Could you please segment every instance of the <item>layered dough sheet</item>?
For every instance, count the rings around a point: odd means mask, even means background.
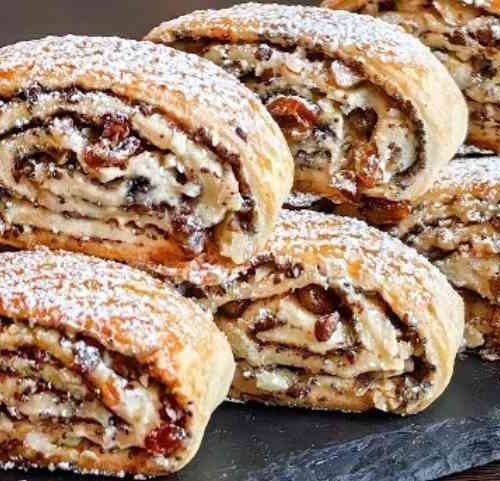
[[[0,254],[0,461],[4,468],[48,467],[93,474],[154,476],[172,473],[185,465],[196,453],[211,413],[226,395],[234,370],[230,346],[206,313],[192,302],[143,273],[121,265],[75,254],[42,250]]]
[[[290,188],[293,164],[282,135],[252,94],[229,76],[209,63],[166,48],[119,39],[67,37],[45,39],[3,48],[0,52],[0,72],[14,72],[0,87],[0,212],[3,242],[19,247],[41,243],[126,261],[137,257],[163,263],[191,257],[209,249],[217,250],[238,261],[266,240],[274,224],[278,209]],[[254,181],[258,177],[277,184],[272,191]],[[24,65],[34,62],[33,72],[26,79]],[[71,70],[66,77],[58,78],[65,69]],[[218,89],[224,89],[224,100],[219,94]],[[257,139],[262,134],[267,141]],[[191,83],[182,81],[189,76]]]
[[[500,353],[500,158],[496,157],[454,159],[444,172],[441,180],[414,206],[412,214],[392,232],[427,257],[441,270],[463,295],[466,306],[466,341],[469,348],[479,349],[486,358],[496,358]]]
[[[423,410],[441,394],[450,380],[456,355],[463,336],[463,303],[440,272],[422,257],[395,239],[357,220],[307,211],[282,211],[276,232],[263,251],[243,266],[235,266],[207,256],[171,268],[149,265],[150,269],[163,276],[178,287],[184,295],[196,298],[214,311],[217,325],[228,337],[237,362],[237,369],[230,395],[234,399],[302,407],[360,412],[375,408],[401,414],[411,414]]]
[[[146,39],[192,52],[219,65],[237,77],[259,96],[284,133],[295,160],[295,191],[323,196],[336,204],[354,205],[369,212],[374,210],[395,211],[395,206],[424,192],[436,178],[439,168],[453,156],[465,134],[466,109],[461,95],[449,76],[428,51],[409,36],[381,22],[345,13],[331,12],[314,8],[245,4],[225,10],[197,12],[162,24],[147,35]],[[447,131],[448,143],[437,142],[442,120],[447,125],[453,116],[453,127]],[[446,109],[440,110],[443,101],[447,101]]]
[[[417,0],[413,1],[399,0],[325,0],[323,6],[331,8],[349,10],[376,16],[388,22],[401,26],[408,32],[416,36],[432,49],[439,60],[446,66],[466,97],[470,112],[470,128],[468,138],[470,143],[482,148],[500,152],[500,6],[496,1],[491,2],[454,0]]]

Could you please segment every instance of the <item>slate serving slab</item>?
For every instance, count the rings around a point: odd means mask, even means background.
[[[426,481],[500,459],[500,364],[483,363],[474,357],[458,362],[454,380],[444,396],[426,412],[414,417],[403,419],[376,413],[362,416],[261,407],[256,405],[225,404],[214,414],[201,450],[193,462],[179,474],[169,477],[169,481]],[[3,3],[0,28],[0,45],[45,35],[66,33],[116,35],[138,38],[162,20],[201,8],[230,6],[234,0],[17,0]],[[64,473],[28,472],[0,472],[0,481],[81,481],[82,477]],[[95,477],[87,477],[88,481],[101,481]],[[287,0],[286,3],[313,3]]]

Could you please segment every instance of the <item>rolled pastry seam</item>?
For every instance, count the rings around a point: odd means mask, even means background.
[[[227,394],[234,371],[234,363],[228,341],[212,322],[211,316],[194,303],[143,272],[121,265],[77,254],[38,250],[0,254],[0,462],[3,468],[47,467],[92,474],[156,476],[177,471],[195,455],[212,412]]]
[[[410,36],[387,24],[367,17],[310,7],[252,4],[243,4],[229,9],[199,11],[162,24],[147,35],[146,39],[195,53],[225,68],[258,94],[285,134],[295,160],[295,190],[323,196],[337,203],[349,203],[369,207],[368,198],[385,200],[390,211],[392,202],[404,202],[416,198],[430,188],[439,171],[454,155],[465,136],[467,113],[463,97],[449,75],[427,48]]]
[[[401,26],[408,32],[416,36],[434,51],[439,60],[445,65],[458,84],[468,103],[470,114],[470,126],[468,136],[468,143],[500,153],[500,2],[496,0],[487,1],[451,0],[416,1],[398,0],[324,0],[323,6],[335,9],[349,10],[376,16],[388,22]]]
[[[124,261],[137,260],[167,263],[190,257],[207,250],[215,250],[239,263],[262,247],[273,229],[279,209],[290,189],[293,178],[293,161],[281,132],[255,95],[221,69],[197,57],[149,43],[113,38],[92,38],[67,36],[20,43],[0,49],[0,212],[3,230],[1,241],[19,247],[42,244]]]
[[[489,359],[500,356],[500,157],[495,157],[457,159],[452,161],[433,188],[414,206],[413,213],[392,232],[427,257],[443,272],[464,297],[466,309],[466,341],[468,347],[477,349]]]
[[[150,266],[180,288],[185,295],[196,298],[214,310],[217,325],[227,334],[237,362],[236,374],[229,396],[234,399],[258,401],[262,403],[359,412],[375,408],[405,415],[419,412],[437,399],[449,383],[456,355],[463,336],[463,303],[442,274],[423,257],[394,238],[355,219],[306,211],[282,211],[276,232],[264,251],[245,264],[237,266],[204,257],[170,268]]]

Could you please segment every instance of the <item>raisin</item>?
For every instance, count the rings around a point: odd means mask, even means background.
[[[166,423],[149,433],[145,440],[145,447],[150,453],[158,454],[169,455],[180,449],[182,442],[186,437],[186,433],[184,429],[172,423]]]
[[[103,117],[103,131],[102,136],[107,139],[110,139],[113,143],[117,143],[127,138],[130,134],[130,124],[129,120],[126,116],[119,114],[111,115],[113,114],[108,114]]]
[[[314,330],[316,339],[320,342],[327,342],[332,336],[340,320],[340,316],[338,312],[334,312],[332,313],[321,317],[316,321]]]
[[[318,111],[313,110],[301,100],[295,97],[287,97],[281,96],[270,102],[267,106],[268,110],[287,136],[293,137],[297,134],[303,134],[309,131],[310,128],[319,122]]]
[[[497,43],[497,40],[494,34],[492,29],[488,29],[482,29],[477,31],[475,35],[477,40],[482,46],[487,47],[495,47]]]
[[[329,292],[320,286],[316,285],[310,285],[300,289],[296,293],[297,297],[300,303],[304,308],[313,313],[319,315],[325,315],[334,312],[335,308],[335,302]]]
[[[405,219],[411,213],[411,206],[409,202],[403,201],[396,201],[380,198],[367,198],[364,205],[361,210],[363,218],[375,225],[393,225]]]
[[[251,303],[249,300],[241,300],[239,301],[233,301],[226,304],[220,307],[219,312],[226,317],[234,319],[239,318],[245,311]]]
[[[378,120],[378,116],[374,109],[368,108],[369,109],[358,108],[360,107],[354,109],[348,114],[347,118],[350,124],[357,134],[365,140],[369,140],[372,135]]]
[[[271,48],[269,46],[265,45],[261,45],[257,50],[255,54],[255,56],[256,60],[261,61],[267,61],[271,58],[273,53]]]

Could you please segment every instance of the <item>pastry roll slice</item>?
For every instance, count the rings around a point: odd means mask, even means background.
[[[485,1],[477,0],[338,0],[325,0],[323,6],[338,9],[345,9],[377,16],[391,23],[399,25],[429,46],[448,69],[460,87],[467,100],[470,112],[470,125],[468,141],[477,146],[500,153],[500,2],[496,0]]]
[[[442,274],[423,257],[390,236],[354,219],[305,211],[301,212],[283,211],[276,231],[265,250],[244,265],[236,266],[205,258],[196,259],[173,268],[161,269],[163,274],[180,287],[185,295],[196,297],[213,308],[217,324],[227,335],[238,364],[230,395],[234,399],[329,410],[364,411],[374,408],[406,415],[421,411],[438,398],[450,381],[457,352],[463,336],[463,303]]]
[[[466,309],[466,340],[469,348],[477,348],[486,357],[491,359],[500,357],[500,157],[495,157],[455,159],[444,172],[441,180],[417,203],[411,216],[401,223],[394,231],[402,240],[428,257],[434,264],[438,266],[464,297]]]
[[[255,95],[221,69],[197,57],[149,43],[113,38],[93,38],[68,36],[20,43],[0,49],[0,190],[1,242],[20,247],[39,244],[125,261],[137,260],[167,263],[190,257],[211,248],[239,263],[262,247],[273,229],[278,212],[291,187],[293,179],[293,161],[282,133]]]
[[[254,4],[247,4],[220,11],[200,11],[162,24],[147,35],[146,39],[196,53],[220,65],[235,75],[258,94],[285,134],[295,159],[295,190],[320,195],[341,204],[352,203],[370,209],[370,199],[383,199],[390,211],[392,203],[411,200],[428,190],[444,165],[452,158],[465,136],[467,113],[463,97],[449,75],[427,48],[410,36],[387,24],[367,17],[310,7]]]
[[[234,361],[226,338],[214,325],[210,316],[193,302],[144,273],[122,265],[76,254],[40,250],[0,254],[0,462],[3,468],[46,467],[93,474],[154,476],[174,472],[186,464],[196,453],[211,413],[226,396],[234,371]]]

